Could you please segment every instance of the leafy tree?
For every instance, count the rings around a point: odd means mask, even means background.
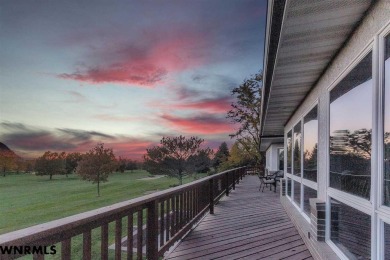
[[[9,171],[15,169],[17,165],[16,166],[16,162],[18,158],[11,150],[0,150],[0,169],[1,169],[3,173],[3,177],[7,176],[6,175],[6,171]]]
[[[262,156],[260,149],[260,144],[261,128],[260,124],[261,114],[261,98],[262,76],[261,71],[243,82],[241,85],[232,90],[232,95],[236,97],[236,102],[231,105],[232,109],[227,113],[227,117],[233,122],[241,125],[236,132],[230,135],[231,137],[236,139],[253,159],[259,167]]]
[[[217,151],[213,160],[213,167],[217,168],[223,163],[227,161],[229,156],[229,150],[227,145],[226,142],[223,142],[219,147]]]
[[[129,171],[134,172],[132,171],[138,169],[138,167],[137,162],[132,160],[128,160],[126,166],[126,170],[131,170]]]
[[[117,171],[121,172],[122,174],[125,170],[127,165],[127,163],[126,159],[119,157],[118,162],[118,166],[117,164],[118,168]]]
[[[250,165],[255,163],[253,160],[252,156],[246,151],[244,147],[240,142],[236,141],[232,146],[230,150],[228,160],[222,163],[220,167],[221,170],[226,170],[230,168],[234,168],[237,167]]]
[[[82,158],[82,157],[81,153],[75,152],[73,153],[69,153],[66,155],[65,166],[66,172],[66,176],[67,178],[69,173],[70,174],[74,173],[78,165],[78,163]]]
[[[66,172],[65,167],[65,163],[66,155],[64,152],[60,153],[47,151],[41,157],[37,158],[35,165],[35,169],[37,173],[37,175],[49,175],[51,181],[53,175],[65,174]]]
[[[212,162],[210,155],[212,154],[212,150],[208,148],[204,149],[202,149],[198,151],[195,155],[191,155],[188,160],[190,166],[191,164],[192,168],[192,171],[198,173],[205,173],[210,171],[210,167]]]
[[[187,138],[181,135],[178,137],[163,137],[160,142],[160,146],[155,146],[151,148],[147,149],[147,153],[144,157],[144,167],[152,174],[166,174],[166,175],[178,178],[180,185],[182,184],[182,180],[185,175],[190,174],[194,167],[194,160],[189,158],[199,154],[200,153],[210,153],[211,149],[208,148],[203,150],[199,146],[205,141],[197,137],[193,137]]]
[[[104,182],[108,181],[108,175],[117,169],[117,162],[114,154],[112,148],[104,148],[104,143],[99,143],[92,149],[90,151],[83,155],[81,160],[80,160],[76,169],[76,173],[81,176],[83,180],[92,181],[93,183],[97,183],[97,193],[100,197],[100,182]]]

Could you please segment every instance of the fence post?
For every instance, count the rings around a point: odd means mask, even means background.
[[[152,260],[158,260],[158,204],[156,200],[154,200],[148,204],[147,217],[147,236],[146,247],[147,259]]]
[[[240,182],[240,170],[235,170],[235,173],[237,184],[241,183]]]
[[[214,214],[214,179],[210,179],[209,182],[209,208],[210,214]]]

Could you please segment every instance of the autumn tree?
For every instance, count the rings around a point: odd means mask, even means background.
[[[180,185],[182,184],[182,180],[185,175],[191,174],[195,166],[194,165],[195,160],[189,158],[199,154],[200,153],[204,153],[209,154],[212,150],[208,148],[202,150],[200,147],[204,140],[197,137],[193,137],[187,138],[181,135],[177,137],[163,137],[160,142],[160,146],[156,146],[147,149],[147,153],[144,157],[144,167],[152,174],[164,174],[169,176],[176,177],[179,181]]]
[[[229,150],[227,145],[226,142],[223,142],[219,147],[216,153],[215,154],[213,161],[213,167],[217,168],[223,163],[227,161],[229,156]]]
[[[78,163],[82,158],[82,157],[81,153],[75,152],[73,153],[69,153],[66,155],[65,166],[66,173],[66,177],[68,177],[68,174],[70,174],[74,173],[78,165]]]
[[[10,150],[0,150],[0,168],[3,174],[3,178],[4,177],[6,176],[6,172],[15,169],[17,166],[17,161],[18,157]]]
[[[243,82],[242,84],[232,90],[232,95],[236,98],[236,102],[231,104],[231,110],[227,112],[227,116],[231,121],[240,125],[237,131],[230,136],[235,138],[250,155],[256,163],[256,164],[260,166],[262,157],[260,149],[260,144],[261,128],[260,124],[261,114],[261,98],[262,78],[262,74],[259,72]]]
[[[37,158],[35,165],[35,170],[37,175],[48,175],[50,176],[50,180],[52,180],[52,176],[55,175],[65,174],[66,170],[65,169],[65,163],[66,155],[64,152],[60,153],[47,151],[41,157]]]
[[[112,148],[104,148],[104,143],[98,143],[95,147],[85,154],[83,155],[81,160],[80,160],[76,169],[76,173],[81,176],[83,180],[92,181],[93,183],[97,183],[97,193],[100,197],[100,183],[108,181],[108,175],[117,169],[117,162],[114,154]]]
[[[236,141],[232,146],[229,152],[229,156],[227,160],[228,161],[223,162],[220,167],[220,170],[225,170],[238,167],[250,165],[255,163],[253,160],[252,156],[248,153],[244,147],[240,142]]]

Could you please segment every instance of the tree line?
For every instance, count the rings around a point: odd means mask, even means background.
[[[202,146],[205,140],[195,136],[189,137],[182,136],[162,138],[159,145],[145,149],[143,167],[152,174],[162,174],[177,178],[181,185],[185,176],[201,172],[211,174],[222,170],[247,165],[261,167],[263,157],[260,151],[260,119],[262,74],[260,72],[245,80],[241,85],[232,90],[231,94],[235,97],[235,102],[231,104],[231,110],[227,111],[227,118],[239,125],[238,130],[229,137],[236,139],[230,150],[224,141],[215,153],[211,148]],[[107,181],[109,173],[116,171],[123,172],[127,170],[133,170],[138,168],[137,162],[120,157],[116,158],[111,148],[105,148],[103,144],[98,144],[85,154],[77,153],[53,152],[48,151],[34,161],[36,163],[21,163],[22,159],[0,153],[0,166],[3,170],[3,176],[8,171],[16,169],[20,170],[22,164],[25,171],[30,171],[34,169],[37,175],[49,175],[51,180],[53,175],[68,175],[74,173],[80,175],[82,179],[97,183],[98,195],[101,182]]]

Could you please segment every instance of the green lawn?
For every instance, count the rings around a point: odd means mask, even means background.
[[[5,233],[38,224],[72,215],[127,200],[144,195],[153,191],[167,189],[171,185],[178,183],[178,179],[165,177],[154,180],[138,180],[150,176],[146,171],[138,170],[133,172],[115,173],[110,176],[108,182],[101,184],[100,197],[97,197],[97,191],[96,184],[82,180],[76,175],[71,175],[67,178],[64,176],[53,176],[53,180],[49,180],[49,176],[37,176],[29,174],[9,175],[5,177],[0,177],[0,234]],[[185,178],[183,182],[190,182],[194,178]]]

